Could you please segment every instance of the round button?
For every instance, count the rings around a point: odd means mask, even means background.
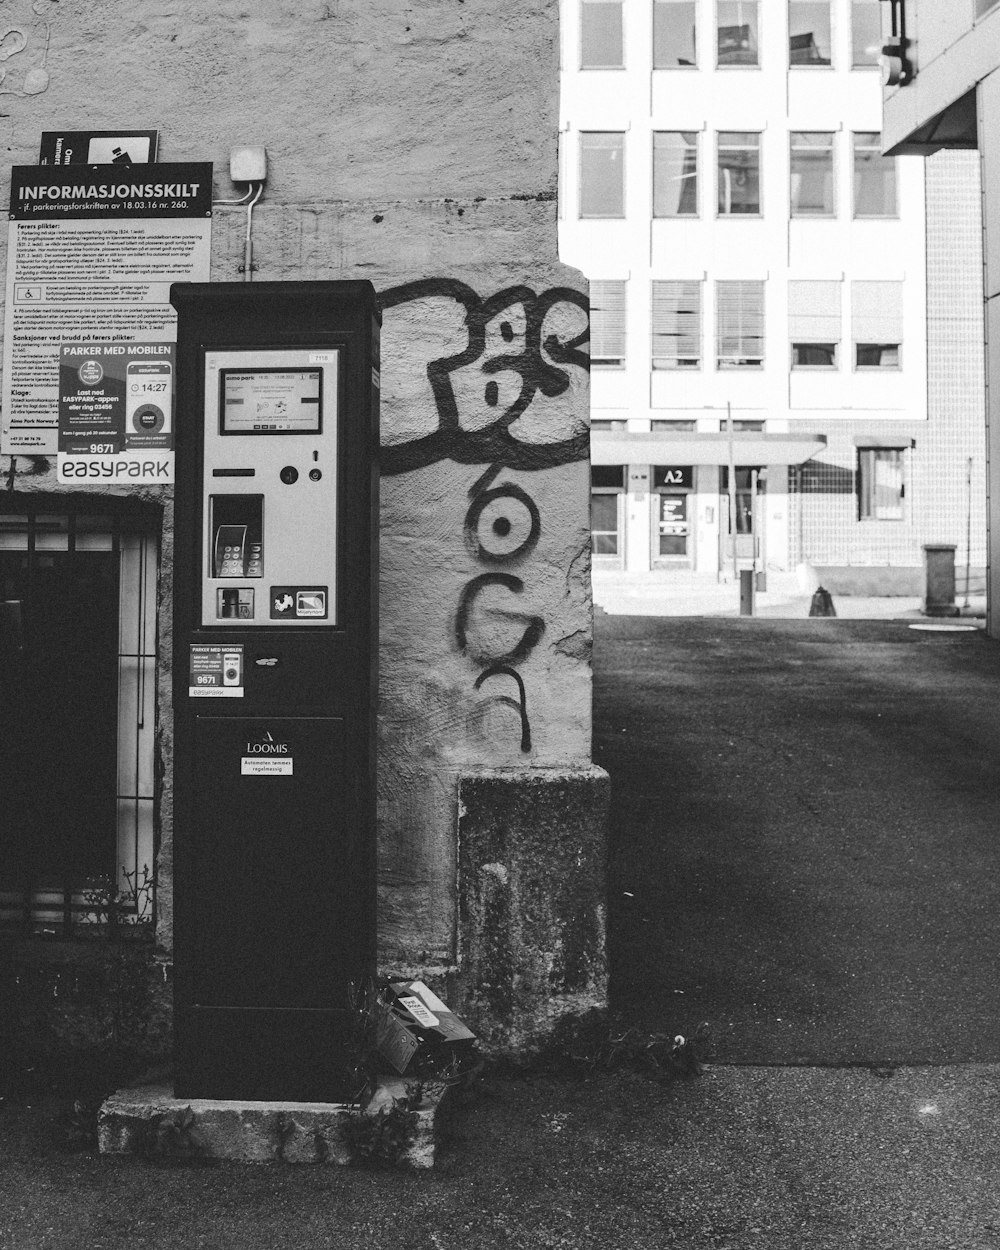
[[[309,479],[315,482],[321,480],[322,476],[322,470],[315,468],[309,471]]]
[[[294,484],[298,479],[299,474],[297,469],[292,466],[286,466],[281,469],[279,477],[284,484]]]

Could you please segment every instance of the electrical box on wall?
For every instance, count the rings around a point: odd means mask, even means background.
[[[348,990],[375,967],[374,717],[377,688],[377,490],[379,317],[374,289],[367,282],[175,284],[170,293],[178,314],[174,655],[175,773],[174,859],[176,1096],[348,1102],[358,1094]]]

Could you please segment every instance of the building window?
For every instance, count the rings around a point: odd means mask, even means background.
[[[903,324],[902,303],[902,283],[890,281],[857,281],[852,284],[852,334],[854,345],[854,368],[862,370],[898,370],[901,366],[901,349]]]
[[[607,431],[608,432],[623,432],[627,431],[628,425],[627,419],[621,418],[592,418],[591,423],[591,432]]]
[[[717,365],[718,369],[741,368],[762,368],[764,360],[764,283],[760,281],[721,281],[716,284],[716,329]]]
[[[699,368],[701,364],[701,281],[654,281],[652,285],[651,361],[653,370]]]
[[[905,492],[904,463],[905,452],[901,449],[858,448],[858,496],[859,520],[903,520]]]
[[[580,214],[582,218],[615,218],[624,216],[624,132],[580,132],[580,185],[581,189]]]
[[[697,145],[698,134],[692,131],[678,132],[653,132],[653,217],[696,216],[698,212]]]
[[[622,0],[581,0],[581,69],[616,69],[624,67],[622,16]]]
[[[759,29],[759,0],[717,0],[717,63],[719,67],[742,66],[758,67]]]
[[[789,328],[793,369],[833,369],[837,367],[839,346],[841,337],[841,283],[837,281],[790,281],[788,294],[789,306]]]
[[[590,311],[591,363],[593,367],[620,368],[625,365],[626,332],[625,309],[625,295],[626,285],[624,281],[613,280],[609,281],[591,281],[590,286]]]
[[[881,135],[877,132],[854,132],[853,139],[854,194],[854,216],[858,218],[879,217],[894,217],[898,215],[897,196],[896,158],[883,156],[880,149]]]
[[[789,62],[790,66],[831,66],[831,17],[829,0],[788,0]]]
[[[591,467],[591,526],[592,552],[595,557],[617,557],[620,553],[620,502],[624,489],[625,466],[595,466]]]
[[[651,423],[651,432],[671,432],[678,433],[695,432],[697,428],[697,422],[692,419],[653,419]]]
[[[852,64],[853,68],[877,67],[880,61],[882,40],[880,0],[852,0],[851,11]]]
[[[834,173],[834,137],[832,133],[807,132],[791,132],[790,137],[790,210],[793,217],[835,216]]]
[[[792,359],[791,363],[793,369],[835,369],[837,365],[837,343],[833,342],[818,343],[792,341]]]
[[[696,66],[696,4],[691,0],[654,0],[653,13],[653,69],[663,69]]]
[[[111,500],[69,511],[49,497],[48,504],[5,504],[0,511],[0,731],[5,746],[0,761],[0,792],[3,796],[3,836],[0,840],[0,927],[48,936],[109,932],[122,923],[147,928],[153,921],[155,664],[158,519],[137,510],[117,512]]]
[[[861,343],[856,343],[855,365],[858,369],[898,369],[900,365],[900,343]]]
[[[760,191],[760,134],[755,132],[718,132],[718,215],[759,215],[761,210]]]

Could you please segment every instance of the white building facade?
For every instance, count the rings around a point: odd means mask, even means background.
[[[943,412],[941,419],[969,426],[967,444],[929,436],[927,218],[938,210],[925,196],[925,170],[920,160],[881,155],[880,4],[870,0],[562,0],[560,253],[592,280],[592,515],[596,591],[605,570],[651,579],[681,575],[727,580],[752,567],[759,581],[811,562],[832,590],[918,594],[924,542],[953,542],[967,561],[968,460],[981,472],[981,438],[974,415]],[[974,231],[975,183],[970,166],[942,177],[942,214],[963,214]],[[944,447],[950,456],[947,475],[924,462]],[[955,208],[955,179],[971,191]],[[981,373],[965,381],[981,389]]]

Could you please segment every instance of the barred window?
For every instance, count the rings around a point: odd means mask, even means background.
[[[0,927],[61,937],[118,923],[147,923],[152,920],[157,536],[159,519],[137,507],[120,509],[107,499],[66,510],[62,499],[0,502],[0,727],[5,747],[0,754],[0,791],[3,795],[3,836],[0,840]]]

